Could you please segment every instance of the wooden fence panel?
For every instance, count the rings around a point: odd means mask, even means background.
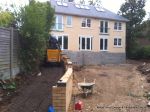
[[[12,57],[13,55],[12,61],[13,59],[12,64],[13,62],[12,68],[13,68],[12,70],[12,74],[13,78],[18,72],[19,74],[19,63],[18,65],[19,61],[18,59],[19,49],[19,35],[17,30],[13,30],[13,52]]]
[[[19,74],[18,59],[18,44],[19,46],[18,39],[18,31],[14,30],[12,29],[14,28],[0,28],[0,79],[6,79],[13,78],[18,72]]]

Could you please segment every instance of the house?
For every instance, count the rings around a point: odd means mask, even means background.
[[[91,6],[76,4],[73,2],[63,2],[54,0],[50,0],[51,4],[54,7],[55,11],[55,24],[53,28],[51,29],[51,33],[54,37],[58,39],[59,43],[61,44],[61,48],[65,54],[66,53],[69,56],[74,64],[85,65],[92,65],[112,63],[124,63],[126,59],[126,25],[127,19],[112,12],[106,9],[101,7]]]

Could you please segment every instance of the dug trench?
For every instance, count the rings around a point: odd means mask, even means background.
[[[48,108],[48,106],[52,104],[52,88],[61,77],[63,75],[64,71],[63,67],[51,66],[47,66],[49,67],[42,67],[41,70],[41,75],[28,76],[28,77],[23,79],[24,83],[21,83],[20,87],[14,91],[16,92],[14,93],[13,93],[12,97],[7,97],[3,102],[3,99],[0,103],[0,112],[47,112]]]

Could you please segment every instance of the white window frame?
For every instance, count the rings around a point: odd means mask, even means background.
[[[101,37],[99,40],[99,47],[100,51],[108,51],[108,37]],[[101,49],[101,39],[103,39],[103,45],[103,49]],[[105,41],[104,40],[107,39],[107,49],[105,49]]]
[[[114,30],[121,31],[122,31],[122,22],[114,22]],[[120,25],[121,23],[121,27]],[[120,30],[120,28],[121,28],[121,29]]]
[[[72,20],[72,16],[66,16],[66,23],[67,27],[72,27]],[[68,20],[70,17],[71,21],[70,19],[71,23],[71,24],[68,24]]]
[[[90,18],[82,18],[81,21],[81,27],[84,28],[90,28],[91,26],[91,19]],[[82,26],[83,20],[85,23],[85,27]],[[89,22],[88,24],[88,19],[90,20],[90,26],[88,26]]]
[[[67,49],[64,49],[64,36],[67,36],[68,41],[68,45],[67,46],[69,45],[69,40],[68,35],[64,35],[66,34],[63,35],[56,35],[52,36],[54,37],[58,40],[59,37],[61,36],[62,38],[62,46],[60,46],[61,48],[61,50],[68,50],[68,46]]]
[[[81,36],[80,34],[79,39],[80,39],[79,48],[80,51],[91,51],[92,49],[92,38],[94,37],[90,36]],[[90,40],[90,49],[87,49],[87,38],[91,39]],[[84,45],[85,49],[82,48],[82,47],[82,38],[85,38],[85,47]]]
[[[122,38],[118,37],[116,37],[115,36],[114,41],[113,45],[114,43],[114,47],[122,47]],[[115,46],[115,39],[117,39],[117,44]],[[119,45],[119,39],[121,39],[121,45]]]
[[[63,22],[63,15],[55,15],[55,23],[53,29],[54,30],[59,31],[63,31],[64,27]],[[62,23],[58,23],[58,16],[61,16],[62,18],[61,22]],[[58,26],[60,24],[62,25],[62,28],[60,30]]]
[[[104,20],[100,20],[100,34],[109,34],[109,21]],[[102,21],[104,26],[103,27],[103,32],[101,32],[101,23]],[[105,25],[106,21],[108,25],[107,30],[107,32],[105,32],[106,25],[105,27]]]

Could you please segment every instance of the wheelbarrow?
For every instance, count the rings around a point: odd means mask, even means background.
[[[81,88],[82,92],[85,97],[87,97],[88,94],[92,94],[93,92],[93,87],[95,84],[95,79],[94,81],[89,83],[90,82],[85,82],[85,78],[84,77],[84,82],[78,83],[79,88]]]

